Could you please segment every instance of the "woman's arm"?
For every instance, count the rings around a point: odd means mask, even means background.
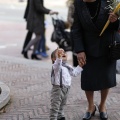
[[[78,53],[82,51],[85,51],[83,41],[83,33],[82,28],[78,14],[77,5],[76,0],[75,0],[74,7],[75,8],[74,15],[73,14],[74,21],[71,29],[71,33],[73,41],[73,48],[76,53]]]
[[[40,0],[34,0],[35,9],[39,12],[45,14],[49,14],[51,10],[50,10],[46,8],[42,5],[42,1]]]

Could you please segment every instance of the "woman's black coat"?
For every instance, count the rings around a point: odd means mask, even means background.
[[[74,22],[72,28],[72,33],[74,45],[74,49],[76,53],[78,53],[84,51],[87,55],[95,57],[105,56],[107,55],[109,50],[108,47],[108,46],[113,39],[113,34],[116,32],[113,26],[113,30],[112,28],[111,30],[109,26],[102,35],[103,36],[99,36],[100,33],[105,24],[108,19],[109,11],[104,8],[108,5],[107,0],[101,0],[101,5],[97,20],[96,21],[94,24],[92,20],[91,21],[91,17],[88,9],[84,1],[82,0],[75,0],[75,5]]]
[[[39,34],[43,34],[44,32],[44,14],[49,14],[50,10],[44,7],[43,2],[45,1],[41,0],[30,0],[29,3],[29,10],[27,18],[27,29],[32,32]]]
[[[27,3],[24,15],[24,19],[27,19],[28,14],[29,10],[29,1],[31,0],[27,0]]]

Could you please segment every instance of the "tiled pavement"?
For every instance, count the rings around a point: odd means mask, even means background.
[[[0,56],[0,80],[9,86],[11,93],[10,92],[11,99],[10,103],[6,108],[6,113],[1,113],[0,116],[0,120],[49,120],[50,97],[50,93],[51,87],[50,78],[51,62],[34,61],[13,57],[4,56]],[[85,92],[81,90],[80,85],[80,81],[79,77],[78,77],[73,78],[73,79],[71,88],[68,100],[67,105],[65,109],[66,120],[82,120],[83,115],[86,110],[87,105],[86,100],[84,93]],[[107,100],[107,111],[109,116],[109,120],[120,120],[120,85],[119,80],[120,76],[117,75],[118,81],[118,82],[117,86],[112,89],[111,90],[109,96]],[[98,104],[100,100],[100,96],[99,92],[95,92],[95,103],[97,103]],[[99,116],[98,111],[95,116],[90,120],[99,120]]]

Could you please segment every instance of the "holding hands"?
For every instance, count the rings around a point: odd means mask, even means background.
[[[78,63],[82,68],[86,63],[86,56],[85,52],[81,52],[77,54]]]

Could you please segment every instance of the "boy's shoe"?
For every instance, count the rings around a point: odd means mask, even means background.
[[[63,118],[57,119],[60,120],[65,120],[65,117],[61,117]]]

